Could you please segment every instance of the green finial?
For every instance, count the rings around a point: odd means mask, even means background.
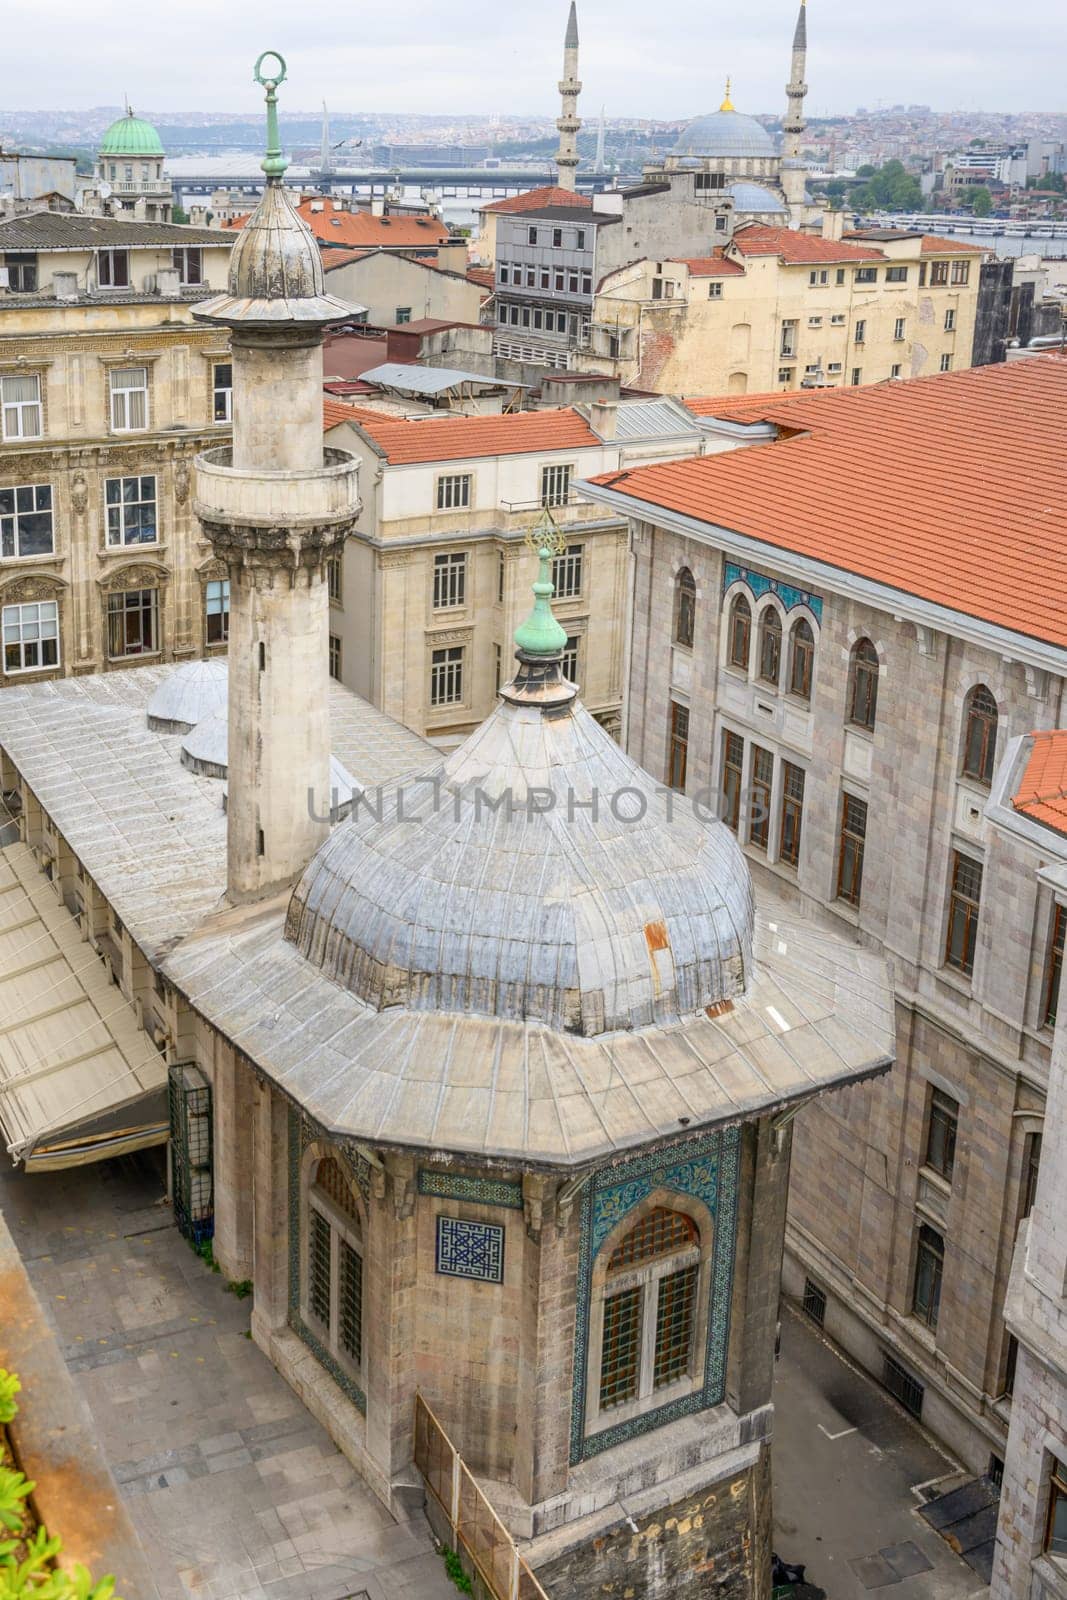
[[[286,78],[286,63],[278,52],[269,50],[262,53],[256,62],[254,70],[254,81],[264,86],[266,90],[267,120],[267,151],[260,167],[271,181],[280,180],[288,165],[282,154],[278,124],[277,107],[277,88]],[[270,71],[265,77],[261,70],[264,61],[270,57],[277,65],[278,71]]]
[[[563,534],[547,509],[527,537],[526,543],[539,554],[539,575],[532,587],[535,598],[533,610],[516,631],[514,641],[524,655],[551,656],[560,654],[565,649],[567,634],[552,612],[551,604],[554,588],[551,573],[551,564],[554,558],[562,554],[565,544]]]

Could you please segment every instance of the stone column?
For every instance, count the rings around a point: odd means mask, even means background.
[[[216,1035],[214,1075],[214,1167],[216,1173],[214,1255],[223,1273],[232,1281],[251,1279],[253,1264],[253,1077],[247,1065],[237,1058],[233,1048]]]

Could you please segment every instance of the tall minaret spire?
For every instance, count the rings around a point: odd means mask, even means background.
[[[556,159],[559,177],[559,187],[572,191],[576,189],[576,172],[578,164],[577,135],[581,125],[577,112],[577,101],[582,86],[578,78],[578,53],[579,43],[576,8],[576,0],[571,1],[565,40],[563,77],[559,83],[561,98],[561,114],[557,122],[560,140]]]
[[[783,124],[782,167],[782,189],[790,208],[791,220],[795,227],[802,218],[807,177],[802,158],[802,139],[806,126],[803,106],[808,87],[805,80],[807,44],[806,13],[806,0],[801,0],[793,39],[790,80],[786,87],[787,109]]]

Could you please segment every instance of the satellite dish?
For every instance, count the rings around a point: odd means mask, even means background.
[[[98,193],[103,200],[111,197],[113,191],[110,183],[102,180],[98,187]]]

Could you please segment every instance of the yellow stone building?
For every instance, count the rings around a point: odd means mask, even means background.
[[[919,234],[853,234],[841,239],[756,224],[738,230],[729,242],[698,259],[640,260],[603,278],[595,298],[589,349],[578,363],[588,371],[613,372],[624,385],[660,393],[716,395],[809,387],[861,385],[970,367],[980,284],[981,247]]]
[[[228,630],[228,585],[193,515],[190,492],[192,461],[198,452],[229,437],[232,375],[226,331],[193,322],[193,306],[225,283],[233,235],[168,224],[40,212],[0,223],[0,471],[0,614],[3,684],[97,671],[143,659],[174,660],[225,646]]]

